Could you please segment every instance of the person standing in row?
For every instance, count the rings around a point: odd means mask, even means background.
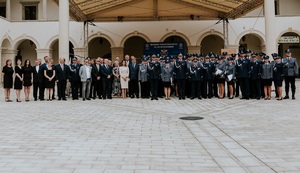
[[[129,79],[130,77],[129,86],[129,94],[131,98],[135,98],[133,97],[139,98],[139,93],[138,76],[139,66],[136,61],[136,58],[134,57],[132,57],[131,62],[129,68]]]
[[[30,99],[29,100],[30,93],[30,89],[33,82],[33,70],[29,59],[26,59],[24,63],[23,71],[24,81],[23,83],[25,96],[25,100],[27,103]]]
[[[127,64],[125,60],[124,59],[121,63],[121,67],[119,68],[120,76],[120,80],[122,92],[122,98],[126,98],[126,93],[128,88],[129,76],[129,69],[126,64]]]
[[[112,72],[114,77],[112,87],[113,92],[112,90],[113,95],[119,98],[121,93],[121,88],[120,77],[120,73],[119,62],[117,61],[115,61],[113,68],[113,72]]]
[[[236,72],[236,67],[234,63],[233,64],[234,58],[237,55],[233,54],[231,58],[230,56],[228,59],[228,65],[227,63],[225,72],[226,76],[226,79],[229,90],[229,99],[233,99],[234,95],[234,84]]]
[[[148,60],[146,56],[143,56],[142,58],[142,62],[139,66],[139,73],[138,78],[140,83],[141,89],[141,98],[149,98],[150,90],[150,84],[148,80]]]
[[[60,58],[59,61],[60,61],[58,65],[57,65],[55,69],[56,69],[57,86],[58,92],[58,100],[66,100],[66,94],[65,96],[66,90],[67,82],[69,82],[70,70],[69,65],[68,67],[65,63],[65,58]]]
[[[99,86],[103,85],[101,83],[101,71],[100,71],[101,69],[100,58],[98,58],[97,57],[96,62],[92,68],[92,84],[94,85],[93,89],[94,87],[93,94],[93,99],[96,99],[96,97],[101,98],[101,87]]]
[[[223,57],[218,57],[218,62],[215,66],[216,73],[216,77],[218,88],[218,93],[219,91],[218,97],[219,99],[223,99],[225,97],[224,93],[225,95],[225,76],[226,64],[223,60]]]
[[[173,68],[174,67],[170,66],[170,60],[168,57],[165,61],[165,64],[162,68],[161,72],[162,72],[161,76],[164,88],[165,98],[166,100],[170,100],[171,90],[171,85],[173,81]]]
[[[276,56],[275,59],[276,62],[274,63],[273,70],[273,78],[276,89],[277,87],[278,96],[277,100],[282,100],[282,84],[284,77],[283,68],[283,64],[281,60],[281,57],[280,56]]]
[[[208,56],[205,57],[205,62],[203,62],[203,94],[202,92],[203,96],[204,99],[208,98],[211,99],[213,95],[213,88],[212,84],[213,80],[213,75],[212,75],[215,70],[215,67],[213,63],[211,62],[210,61],[210,57]]]
[[[89,59],[85,59],[84,61],[84,65],[80,67],[79,73],[80,79],[81,77],[82,87],[82,95],[83,101],[88,100],[90,100],[91,77],[91,71],[92,69],[89,63]]]
[[[2,73],[2,80],[4,81],[2,81],[4,89],[5,99],[6,102],[12,102],[12,100],[10,98],[10,91],[13,86],[13,75],[14,71],[12,66],[12,62],[11,59],[7,59],[9,60],[6,60],[6,64],[3,68]]]
[[[267,55],[265,56],[264,57],[264,64],[262,64],[262,73],[261,77],[263,81],[264,89],[265,100],[270,100],[271,98],[271,90],[273,74],[273,66],[270,62],[269,60],[269,56]]]
[[[298,76],[299,72],[299,66],[298,66],[296,58],[294,58],[292,57],[292,53],[290,49],[288,49],[284,52],[286,53],[286,58],[284,58],[282,62],[283,62],[284,66],[285,78],[285,90],[286,94],[284,98],[285,99],[289,99],[289,87],[291,84],[292,96],[293,101],[295,98],[296,87],[295,84],[295,78]]]
[[[199,64],[198,63],[197,59],[194,59],[190,68],[189,67],[190,73],[191,80],[190,78],[191,84],[190,82],[191,88],[191,100],[192,100],[197,97],[198,99],[202,99],[201,94],[201,80],[203,80],[203,76],[201,67],[197,65]]]
[[[70,67],[71,75],[70,76],[72,95],[72,100],[78,100],[78,91],[80,84],[80,78],[79,73],[80,65],[78,63],[77,58],[73,58],[72,60],[72,64],[70,65],[71,69]]]
[[[150,81],[151,93],[151,100],[158,100],[158,84],[161,73],[161,66],[159,62],[159,57],[155,56],[157,55],[152,55],[152,59],[148,66],[148,72]]]
[[[44,95],[41,92],[41,85],[43,76],[40,75],[41,73],[42,68],[40,66],[40,61],[38,60],[35,61],[35,67],[34,65],[32,72],[33,70],[33,93],[34,101],[37,101],[38,97],[38,90],[39,92],[39,99],[42,100],[41,95]]]
[[[252,61],[250,63],[250,77],[251,83],[250,81],[251,87],[250,85],[252,92],[252,99],[255,99],[260,100],[261,96],[261,63],[258,59],[257,61],[257,55],[258,54],[254,53],[252,55]]]
[[[55,67],[52,63],[52,60],[51,57],[46,65],[46,68],[44,70],[44,75],[46,79],[45,81],[46,95],[47,101],[52,101],[53,91],[53,89],[55,85],[55,73],[56,75],[55,71]]]
[[[22,91],[23,77],[23,69],[21,65],[22,65],[22,62],[19,58],[17,61],[17,65],[15,67],[15,73],[14,88],[16,91],[16,95],[17,99],[16,100],[17,102],[21,102],[20,95],[21,89]]]
[[[112,72],[112,68],[109,63],[109,61],[110,60],[106,59],[104,60],[104,64],[101,69],[102,80],[103,92],[103,100],[107,99],[105,98],[112,99],[111,92],[111,88],[112,88],[111,84],[111,80],[113,76]]]
[[[187,71],[187,65],[185,61],[183,59],[183,55],[181,54],[178,55],[178,60],[176,61],[174,71],[176,76],[178,88],[178,92],[179,100],[185,100],[185,86]]]

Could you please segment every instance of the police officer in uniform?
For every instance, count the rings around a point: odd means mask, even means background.
[[[148,80],[148,59],[145,55],[140,59],[142,59],[142,63],[139,66],[139,71],[138,78],[140,83],[141,89],[141,98],[149,98],[150,92],[150,84]]]
[[[158,84],[161,73],[161,66],[159,62],[159,57],[155,56],[157,55],[152,55],[152,60],[153,61],[149,62],[148,68],[148,72],[150,81],[151,91],[151,100],[158,100],[158,96],[157,94],[158,88]]]
[[[253,96],[252,94],[252,99],[257,99],[258,101],[261,97],[261,66],[261,62],[257,59],[257,55],[258,54],[254,53],[252,55],[252,61],[250,63],[250,69],[251,73],[250,76],[251,89]]]
[[[210,57],[207,55],[205,58],[205,62],[203,64],[203,91],[202,89],[203,97],[204,99],[208,98],[211,99],[213,92],[212,94],[213,86],[212,88],[213,73],[215,70],[214,64],[211,62],[210,61]]]
[[[289,99],[289,87],[291,84],[292,95],[292,99],[295,99],[295,90],[296,92],[295,79],[297,75],[298,77],[299,71],[298,66],[296,58],[294,58],[292,57],[292,53],[290,49],[288,49],[284,52],[286,53],[286,58],[283,59],[282,62],[284,64],[285,80],[285,90],[286,94],[284,98],[285,99]]]
[[[187,65],[185,61],[183,59],[183,55],[181,53],[178,55],[178,59],[175,63],[175,67],[174,70],[177,81],[178,91],[179,100],[185,100],[185,86],[187,71]]]
[[[72,99],[74,100],[78,100],[78,91],[79,87],[81,84],[80,76],[79,75],[80,65],[79,65],[77,60],[78,60],[75,56],[72,60],[72,64],[70,65],[71,77],[70,77],[72,92]]]
[[[250,64],[250,62],[247,58],[246,60],[245,54],[242,50],[240,53],[241,57],[242,58],[237,61],[237,72],[239,80],[239,82],[241,89],[242,95],[241,99],[244,99],[249,100],[250,95],[249,82]]]
[[[190,73],[191,80],[191,100],[192,100],[197,97],[198,99],[202,99],[201,94],[201,81],[203,78],[202,71],[201,67],[198,66],[198,62],[196,58],[192,61],[193,63],[189,69]]]

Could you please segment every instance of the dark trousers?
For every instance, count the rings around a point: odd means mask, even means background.
[[[40,88],[40,83],[38,82],[34,82],[33,85],[33,95],[34,99],[38,99],[37,97],[38,89],[40,92],[39,86]],[[38,98],[41,99],[41,97]]]
[[[132,80],[132,78],[129,82],[129,93],[130,97],[134,97],[134,94],[138,99],[139,97],[139,89],[138,80]]]
[[[202,85],[203,87],[203,97],[206,98],[208,97],[209,98],[213,97],[212,96],[213,87],[212,86],[212,80],[204,80]]]
[[[101,80],[94,80],[96,81],[92,82],[93,88],[93,98],[96,98],[98,96],[100,99],[102,95],[102,92],[101,87],[102,89],[101,85],[102,87]]]
[[[185,88],[186,80],[184,79],[177,79],[178,93],[179,98],[185,98]]]
[[[152,99],[153,98],[157,98],[159,96],[157,96],[158,82],[160,80],[156,79],[150,79],[151,94]]]
[[[144,98],[149,98],[150,92],[150,84],[147,80],[147,82],[140,82],[141,88],[141,97]]]
[[[251,82],[251,88],[252,98],[260,98],[261,96],[261,80],[259,79],[251,79],[250,82],[251,80],[250,84]]]
[[[188,78],[188,80],[186,80],[186,88],[190,88],[191,89],[192,81],[191,82]],[[189,99],[189,97],[193,97],[192,96],[191,90],[189,90],[184,91],[186,92],[186,95]]]
[[[215,79],[213,79],[213,95],[214,97],[218,97],[218,91],[217,80]]]
[[[111,80],[102,80],[102,85],[103,89],[102,91],[103,95],[103,99],[109,98],[113,97],[111,95],[112,87]]]
[[[289,93],[289,88],[291,84],[291,86],[292,95],[294,95],[296,90],[295,81],[295,76],[286,76],[285,79],[285,91],[287,96]]]
[[[81,87],[81,82],[77,81],[73,81],[71,82],[72,96],[73,99],[78,99],[78,90],[80,85]]]
[[[38,89],[40,89],[39,94],[39,98],[40,100],[44,100],[45,94],[44,96],[45,90],[45,83],[44,82],[40,82],[39,85],[40,88]]]
[[[58,98],[61,99],[65,99],[66,98],[65,94],[66,90],[66,86],[67,82],[66,80],[62,80],[57,83],[58,93]]]
[[[190,81],[191,91],[190,95],[192,99],[193,98],[197,97],[200,98],[201,96],[201,82],[199,81]]]
[[[163,98],[164,94],[164,88],[162,79],[159,79],[158,84],[158,97]]]
[[[243,77],[241,78],[239,78],[240,88],[241,86],[242,97],[247,98],[249,98],[250,94],[249,83],[249,78]]]
[[[240,90],[239,92],[240,88],[240,81],[241,80],[237,79],[235,85],[234,92],[235,90],[234,94],[235,92],[235,97],[239,97],[239,94]]]

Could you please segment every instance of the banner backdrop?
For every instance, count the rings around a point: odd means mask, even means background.
[[[171,56],[171,55],[176,56],[180,53],[184,54],[184,43],[182,42],[171,43],[157,42],[147,42],[149,43],[145,43],[144,50],[144,55],[150,55],[150,56],[154,54],[166,55]]]

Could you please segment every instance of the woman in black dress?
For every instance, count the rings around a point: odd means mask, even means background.
[[[21,64],[22,66],[22,63],[20,59],[18,59],[17,62],[17,66],[15,66],[15,74],[14,89],[16,90],[16,94],[17,98],[16,100],[17,102],[21,102],[20,95],[21,89],[22,91],[23,77],[23,70]]]
[[[24,77],[24,82],[23,82],[25,97],[25,101],[28,102],[29,100],[30,92],[30,88],[33,82],[33,70],[29,59],[26,59],[24,63],[23,71]]]
[[[4,87],[5,99],[6,102],[12,102],[12,100],[10,98],[10,91],[13,85],[13,75],[14,71],[12,67],[12,61],[13,60],[9,59],[7,61],[6,59],[6,64],[3,68],[2,73],[2,80],[3,80],[2,82]]]
[[[277,100],[282,100],[282,83],[284,78],[283,65],[282,61],[280,56],[276,56],[278,57],[274,57],[276,62],[274,63],[273,70],[273,77],[274,83],[278,93],[278,97]]]
[[[54,80],[55,74],[55,68],[53,64],[52,66],[52,61],[50,57],[48,64],[47,64],[45,69],[44,71],[44,75],[46,79],[45,81],[45,85],[46,91],[47,101],[52,101],[53,90],[55,83],[55,78]]]

